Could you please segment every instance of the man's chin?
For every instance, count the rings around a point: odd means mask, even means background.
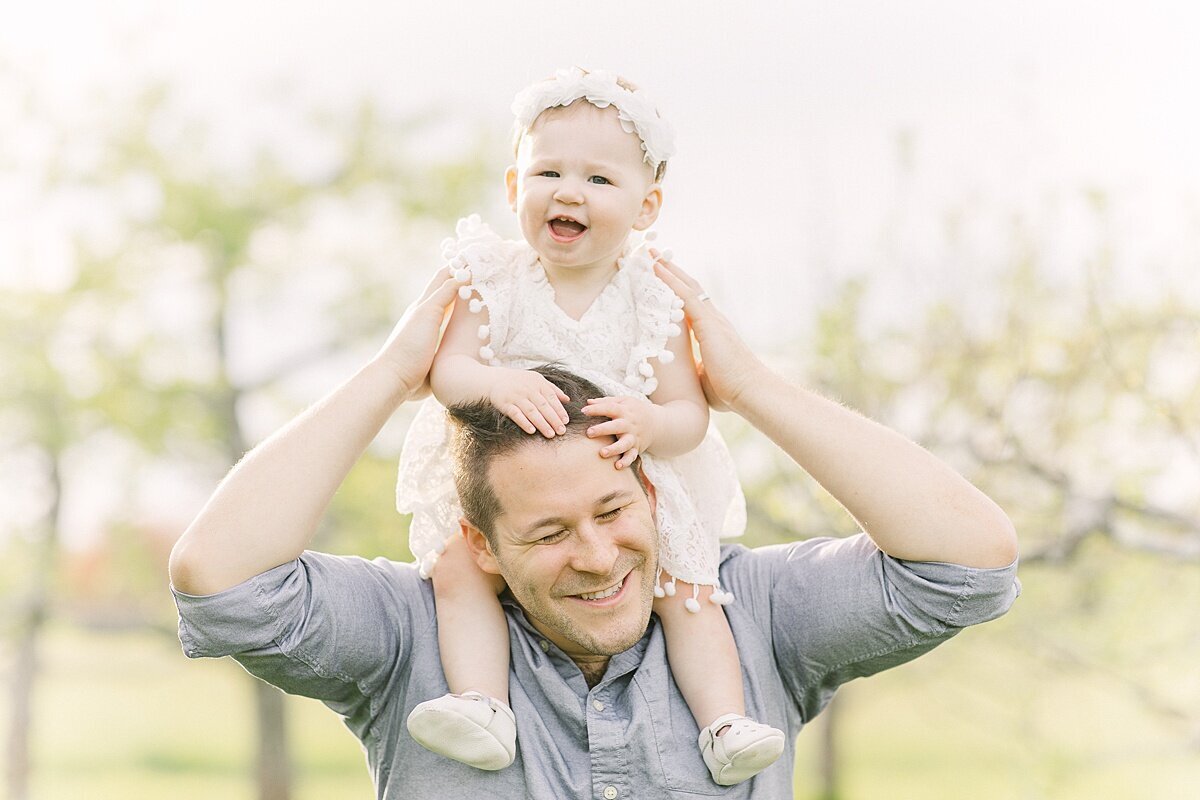
[[[573,620],[572,629],[573,636],[569,636],[584,652],[594,655],[612,656],[630,649],[643,637],[649,625],[651,608],[650,603],[645,603],[643,608],[639,608],[636,614],[631,610],[619,620],[613,620],[606,630],[596,631],[590,630],[583,621]]]
[[[621,632],[613,632],[612,636],[594,637],[591,641],[578,643],[585,651],[593,655],[614,656],[631,648],[644,636],[649,624],[649,616],[639,627],[631,626],[628,630]]]
[[[647,605],[644,615],[630,613],[617,620],[611,620],[599,631],[594,626],[594,620],[581,620],[568,613],[558,619],[556,624],[549,620],[542,620],[540,627],[553,631],[564,640],[568,641],[580,655],[586,655],[610,657],[630,649],[643,637],[649,625],[650,609]]]

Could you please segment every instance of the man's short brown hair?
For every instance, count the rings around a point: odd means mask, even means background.
[[[562,403],[569,416],[565,433],[548,440],[540,433],[529,434],[486,400],[451,405],[448,410],[450,421],[450,449],[453,473],[461,506],[466,519],[483,533],[495,548],[494,527],[496,518],[503,513],[502,505],[490,481],[489,470],[494,460],[527,445],[554,446],[563,441],[586,434],[587,429],[599,423],[604,419],[584,415],[582,411],[589,398],[605,397],[605,392],[589,380],[556,366],[546,365],[531,370],[540,374],[563,391],[571,400]],[[630,466],[640,483],[640,458]]]

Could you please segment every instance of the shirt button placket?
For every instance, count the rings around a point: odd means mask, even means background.
[[[587,713],[589,744],[592,759],[593,791],[595,800],[615,800],[622,795],[618,785],[625,768],[623,755],[626,745],[620,728],[610,716],[603,713],[610,705],[600,698],[597,692],[587,703],[592,707]]]

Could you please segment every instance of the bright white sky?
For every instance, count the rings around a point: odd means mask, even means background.
[[[761,347],[803,335],[833,278],[867,272],[888,287],[874,311],[884,321],[933,296],[964,294],[1004,260],[1018,213],[1047,256],[1047,266],[1069,276],[1095,251],[1098,229],[1087,213],[1082,191],[1098,187],[1116,198],[1107,232],[1119,257],[1143,281],[1146,264],[1168,277],[1195,273],[1200,225],[1200,5],[1180,2],[1084,3],[1053,0],[770,2],[496,2],[385,3],[372,0],[172,3],[143,0],[69,3],[46,0],[7,8],[0,30],[0,64],[34,78],[47,101],[67,115],[98,90],[117,95],[155,79],[168,79],[225,142],[288,141],[275,118],[255,113],[265,91],[286,86],[303,106],[348,107],[366,96],[395,111],[441,108],[448,115],[508,132],[510,97],[527,83],[570,63],[618,71],[650,91],[673,122],[680,147],[668,177],[660,237]],[[956,249],[945,244],[944,222],[950,212],[976,214],[980,221]],[[19,199],[0,191],[0,235],[21,233]],[[898,141],[911,136],[911,170],[901,170]]]

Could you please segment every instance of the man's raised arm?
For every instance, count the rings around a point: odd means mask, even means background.
[[[380,352],[350,379],[247,454],[229,473],[175,546],[168,566],[173,587],[184,594],[205,595],[221,592],[271,568],[297,558],[307,546],[334,493],[385,422],[402,403],[417,396],[425,386],[445,315],[459,285],[444,268],[433,277],[419,298],[407,310]]]
[[[697,282],[673,263],[656,263],[656,272],[684,301],[689,323],[699,345],[704,389],[714,409],[735,411],[768,436],[841,503],[883,552],[903,560],[952,563],[975,568],[995,568],[1010,565],[1017,556],[1016,536],[1010,520],[994,502],[939,459],[905,437],[837,403],[791,383],[767,368],[748,348],[726,317],[709,301]]]

